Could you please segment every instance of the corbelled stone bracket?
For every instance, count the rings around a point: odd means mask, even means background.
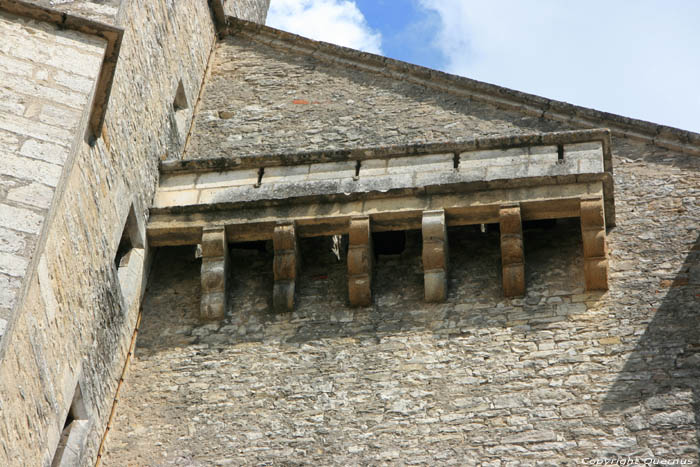
[[[445,210],[438,210],[424,211],[422,217],[422,235],[423,241],[422,260],[424,272],[425,301],[430,302],[444,302],[447,296],[448,250],[447,232],[445,218]]]
[[[507,297],[520,296],[525,294],[525,277],[521,211],[519,205],[505,205],[500,207],[499,216],[501,243],[501,247],[503,286],[504,295]]]
[[[582,198],[580,204],[580,218],[583,242],[584,262],[584,271],[586,290],[608,290],[608,265],[606,239],[606,234],[603,199],[599,197],[594,198]]]
[[[274,259],[273,268],[274,278],[273,301],[273,306],[276,311],[293,311],[294,307],[295,289],[295,284],[300,264],[300,258],[296,230],[294,223],[284,223],[275,226],[273,234]]]
[[[224,227],[203,228],[201,243],[202,253],[201,280],[202,294],[201,298],[200,319],[215,320],[223,319],[225,315],[227,302],[227,281],[229,262],[228,246]]]
[[[370,224],[370,220],[369,216],[359,216],[351,219],[349,225],[349,244],[347,260],[348,272],[348,293],[351,306],[369,306],[372,301],[371,285],[372,281],[373,253]]]

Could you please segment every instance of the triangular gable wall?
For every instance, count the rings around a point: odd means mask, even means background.
[[[681,152],[700,154],[700,138],[698,134],[571,105],[378,56],[308,39],[271,28],[229,17],[212,60],[205,89],[200,104],[185,158],[239,157],[252,154],[342,149],[364,146],[377,146],[463,140],[489,136],[588,128],[610,128],[614,136],[625,136]]]

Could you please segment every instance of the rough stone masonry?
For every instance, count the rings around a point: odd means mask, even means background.
[[[584,262],[600,262],[598,242],[585,251],[579,219],[523,224],[522,238],[526,295],[504,299],[502,286],[500,234],[496,225],[448,228],[450,265],[445,303],[425,303],[421,230],[408,230],[403,253],[375,255],[370,305],[354,309],[348,295],[348,263],[332,254],[330,237],[301,238],[294,312],[274,312],[274,244],[233,242],[230,246],[227,305],[223,321],[207,322],[200,320],[201,264],[193,247],[161,248],[157,253],[134,358],[105,452],[105,464],[188,465],[575,465],[597,459],[627,456],[698,462],[700,397],[700,344],[696,333],[700,295],[700,158],[630,138],[617,128],[612,142],[617,222],[608,232],[609,267],[608,292],[584,292]],[[217,47],[186,154],[203,166],[224,169],[229,162],[275,153],[304,158],[312,151],[337,151],[484,136],[581,128],[582,123],[534,117],[512,101],[506,110],[476,97],[464,100],[408,73],[398,80],[363,69],[361,57],[274,32],[259,41],[245,27],[241,35],[224,38]],[[586,207],[593,239],[602,226],[595,209]],[[610,124],[601,114],[599,125]]]
[[[585,109],[298,37],[225,15],[263,23],[268,1],[77,0],[72,2],[0,0],[0,319],[0,464],[5,465],[198,465],[561,465],[626,455],[699,462],[700,352],[697,329],[700,294],[700,135]],[[387,255],[382,239],[371,234],[360,243],[373,246],[372,269],[360,268],[373,284],[351,308],[345,238],[336,257],[330,237],[297,238],[300,262],[294,276],[295,311],[274,312],[274,242],[234,242],[213,261],[229,264],[225,297],[216,289],[221,321],[202,322],[202,262],[193,246],[150,248],[146,231],[162,164],[208,164],[210,169],[278,153],[299,164],[310,151],[334,153],[372,147],[380,151],[399,145],[424,145],[587,128],[610,128],[617,224],[607,232],[608,292],[585,292],[584,269],[601,270],[599,207],[587,207],[591,249],[583,242],[579,219],[522,223],[522,248],[504,264],[524,273],[526,295],[503,298],[500,233],[498,225],[446,227],[450,261],[437,264],[446,275],[444,303],[425,302],[422,224],[389,240],[406,247]],[[96,19],[108,30],[124,30],[102,130],[90,133],[89,116],[97,101],[93,91],[108,64]],[[121,379],[139,313],[142,317],[134,356],[123,384]],[[56,457],[62,437],[74,457]],[[94,27],[89,34],[70,28],[87,21]]]

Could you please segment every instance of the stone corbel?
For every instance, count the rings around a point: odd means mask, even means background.
[[[219,320],[224,318],[227,304],[227,281],[229,262],[228,246],[224,227],[204,228],[201,241],[202,253],[201,280],[202,291],[200,313],[201,319],[210,320]]]
[[[292,223],[279,224],[275,227],[273,235],[274,258],[273,269],[274,276],[273,305],[274,309],[278,311],[293,311],[295,298],[295,285],[300,265],[300,258],[295,226],[293,222]]]
[[[608,290],[608,266],[605,223],[603,199],[599,197],[593,198],[581,198],[580,203],[580,218],[582,234],[584,259],[584,271],[586,290]]]
[[[520,296],[525,294],[525,280],[524,257],[521,214],[519,205],[505,205],[500,208],[499,214],[502,267],[502,275],[504,296],[509,297]]]
[[[425,301],[430,302],[442,302],[446,300],[447,294],[448,260],[448,245],[446,223],[444,210],[423,211],[422,222],[422,235],[423,241],[422,260],[424,272]]]
[[[371,285],[372,281],[373,252],[370,225],[370,218],[366,216],[351,218],[349,228],[349,243],[347,260],[348,272],[348,293],[351,306],[369,306],[372,301]]]

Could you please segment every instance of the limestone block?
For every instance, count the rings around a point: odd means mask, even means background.
[[[382,175],[386,175],[388,162],[386,159],[370,159],[361,161],[360,171],[359,176],[364,177]]]
[[[23,143],[20,150],[20,154],[27,157],[38,159],[58,165],[63,165],[67,157],[69,151],[67,148],[54,144],[34,139],[29,139]]]
[[[580,143],[564,145],[564,160],[576,161],[578,165],[577,169],[579,173],[599,173],[604,171],[602,142],[596,141],[594,142]]]
[[[54,191],[49,187],[43,184],[37,183],[30,183],[30,184],[17,188],[9,190],[7,197],[10,200],[30,205],[42,209],[48,209],[49,206],[53,198]]]
[[[373,253],[371,236],[370,219],[367,215],[362,217],[355,217],[350,220],[349,233],[349,243],[347,260],[348,262],[348,289],[349,299],[351,306],[369,306],[372,301],[372,295],[371,291],[372,281]]]
[[[351,178],[355,176],[356,172],[356,161],[343,161],[341,162],[321,163],[311,164],[308,179],[311,180],[331,179],[340,178]]]
[[[0,120],[0,129],[48,142],[68,147],[70,147],[72,136],[71,132],[65,129],[52,126],[24,117],[5,114]]]
[[[450,172],[454,170],[454,158],[453,154],[435,154],[433,155],[402,157],[392,158],[388,160],[387,173],[392,174],[415,172],[438,171],[436,172],[446,171]]]
[[[26,241],[24,235],[16,231],[0,227],[0,252],[15,253],[21,253],[24,249],[26,245]]]
[[[506,297],[511,297],[525,294],[525,285],[524,254],[522,236],[522,223],[520,210],[519,206],[506,205],[501,207],[499,213],[499,217],[501,240],[501,250],[503,290]]]
[[[0,204],[0,227],[5,227],[24,232],[35,234],[39,232],[43,221],[43,217],[30,210]]]
[[[76,109],[82,109],[87,102],[88,98],[88,93],[76,92],[63,89],[57,87],[40,84],[33,80],[28,80],[17,76],[6,74],[0,74],[0,78],[5,86],[14,91],[28,96],[32,96]],[[91,81],[95,81],[92,77]]]
[[[275,253],[273,264],[274,285],[273,292],[273,306],[276,311],[293,311],[294,307],[295,284],[300,264],[299,250],[295,226],[294,223],[278,224],[273,231],[273,245]]]
[[[196,188],[200,189],[211,188],[219,188],[232,186],[253,185],[257,184],[258,180],[258,169],[244,169],[242,170],[234,170],[222,172],[211,172],[200,175],[196,182]]]
[[[528,176],[528,165],[524,162],[519,163],[514,163],[510,165],[488,166],[485,179],[490,180],[507,179],[520,178]]]
[[[308,176],[310,167],[307,163],[306,165],[284,166],[278,166],[265,168],[261,183],[263,184],[280,183],[294,183],[306,180]]]
[[[586,287],[587,290],[608,290],[608,267],[606,237],[604,211],[604,206],[602,198],[582,198],[580,204],[580,218],[583,244],[584,264],[584,272]]]
[[[21,285],[21,281],[19,278],[0,273],[0,308],[10,309],[14,306],[17,292],[18,292]]]
[[[6,55],[0,54],[0,73],[9,73],[27,78],[32,76],[32,74],[34,67],[29,63],[15,59]]]
[[[63,108],[46,103],[42,105],[38,117],[39,121],[48,124],[76,131],[79,126],[82,114],[80,111]]]
[[[6,175],[25,180],[30,180],[42,183],[49,186],[56,187],[62,171],[62,167],[42,161],[6,153],[0,150],[0,174]]]
[[[229,262],[228,246],[224,227],[213,227],[203,229],[201,244],[202,250],[201,283],[202,295],[200,309],[200,318],[205,320],[216,319],[223,319],[226,313],[227,299],[227,281]]]
[[[485,167],[498,166],[505,166],[513,164],[521,164],[526,161],[528,153],[526,148],[511,148],[506,150],[501,149],[477,151],[472,151],[460,153],[459,160],[459,168]]]
[[[154,206],[158,208],[196,204],[199,196],[199,190],[193,189],[189,190],[169,191],[157,191],[154,202]]]
[[[0,252],[0,273],[17,277],[23,277],[28,264],[28,260],[21,256],[15,255],[10,253]]]
[[[422,217],[422,234],[423,242],[422,259],[424,274],[424,278],[425,300],[429,302],[441,302],[445,300],[447,296],[448,247],[446,224],[444,210],[436,210],[432,211],[424,211]]]
[[[195,189],[195,181],[197,177],[197,173],[187,173],[185,174],[167,174],[162,176],[159,182],[158,191],[164,191]]]

